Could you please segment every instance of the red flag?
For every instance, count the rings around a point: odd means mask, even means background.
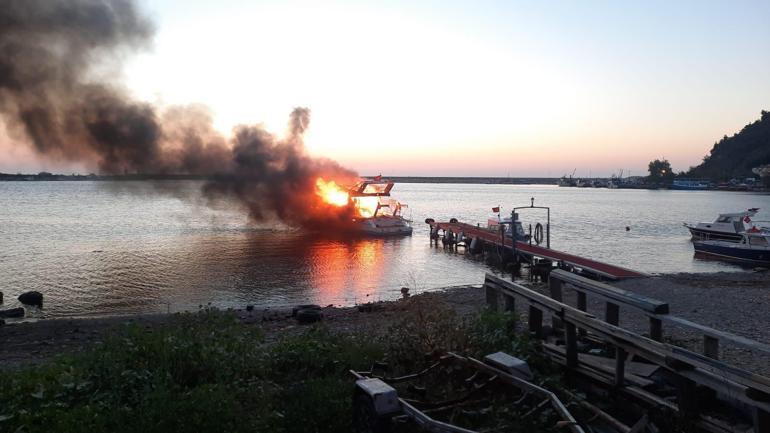
[[[744,219],[745,224],[746,223],[750,223],[751,221],[751,219],[747,214]]]
[[[492,211],[498,213],[500,212],[500,208],[499,206],[498,207],[494,207],[493,206]]]
[[[376,176],[373,179],[373,180],[378,181],[382,179],[382,175],[381,174]]]

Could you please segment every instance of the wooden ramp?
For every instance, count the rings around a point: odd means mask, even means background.
[[[640,272],[559,251],[523,242],[516,241],[516,253],[529,257],[535,257],[563,263],[572,266],[608,279],[615,280],[629,278],[644,277],[649,275]],[[486,229],[460,222],[430,222],[431,227],[441,230],[450,231],[456,235],[463,233],[465,237],[477,238],[482,239],[486,242],[501,246],[501,237],[499,233],[492,232]],[[509,238],[505,238],[505,248],[513,249],[513,241]]]

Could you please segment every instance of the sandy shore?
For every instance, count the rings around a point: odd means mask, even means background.
[[[770,344],[770,272],[750,273],[675,274],[623,281],[615,285],[669,303],[672,314],[709,326],[762,342]],[[24,366],[41,362],[61,353],[83,350],[129,322],[150,328],[169,320],[169,315],[137,315],[116,317],[75,319],[54,319],[0,326],[0,368]],[[331,329],[342,332],[366,333],[376,335],[402,320],[406,309],[433,305],[449,307],[461,316],[471,314],[484,308],[484,293],[479,286],[463,286],[429,292],[413,296],[409,300],[377,303],[373,308],[324,308],[324,321]],[[257,308],[253,312],[235,311],[245,326],[262,326],[269,338],[288,332],[296,332],[305,328],[296,322],[288,309]],[[727,345],[722,345],[722,358],[749,370],[770,376],[770,357]],[[674,342],[699,351],[702,344],[699,336],[664,326],[664,334]],[[643,316],[630,312],[621,314],[621,326],[640,332],[647,332],[647,321]],[[603,304],[597,301],[589,302],[589,312],[603,317]],[[566,290],[565,301],[575,305],[572,291]],[[547,287],[543,284],[534,284],[534,289],[547,294]],[[525,316],[523,309],[519,314]]]

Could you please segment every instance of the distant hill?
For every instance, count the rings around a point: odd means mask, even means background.
[[[719,142],[715,143],[709,155],[704,158],[702,163],[695,167],[691,167],[687,175],[689,177],[706,178],[714,180],[728,180],[732,178],[744,178],[754,176],[751,170],[761,165],[770,164],[770,112],[763,110],[760,119],[747,125],[738,133],[730,137],[724,136]]]

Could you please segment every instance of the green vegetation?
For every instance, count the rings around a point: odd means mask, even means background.
[[[337,335],[322,326],[308,328],[296,335],[286,335],[273,342],[266,341],[257,326],[240,324],[232,314],[212,310],[180,315],[166,325],[148,328],[133,325],[122,329],[90,351],[61,357],[45,365],[0,374],[0,432],[239,432],[243,431],[300,432],[342,432],[351,430],[351,399],[353,382],[348,369],[368,369],[375,360],[386,360],[393,371],[406,371],[424,362],[424,353],[448,350],[477,355],[503,349],[540,364],[527,340],[513,335],[513,315],[486,313],[471,320],[460,320],[445,309],[426,306],[404,312],[402,320],[378,338],[352,335]]]
[[[762,110],[760,119],[747,125],[738,133],[730,137],[725,135],[721,140],[715,143],[709,155],[705,157],[700,165],[691,168],[685,176],[718,180],[728,180],[732,178],[740,178],[753,177],[752,169],[770,163],[770,112]]]
[[[672,182],[675,175],[668,160],[664,159],[660,160],[657,159],[650,162],[648,166],[649,175],[647,179],[648,183],[655,185],[670,185]]]

